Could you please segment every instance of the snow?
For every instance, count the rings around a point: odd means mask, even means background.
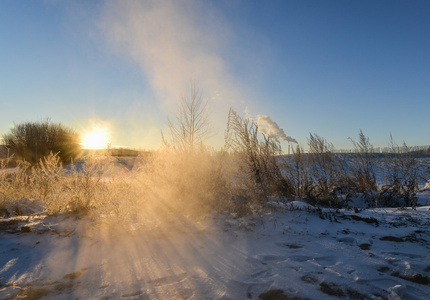
[[[208,215],[198,220],[183,219],[151,229],[137,227],[133,230],[116,225],[105,225],[83,218],[61,215],[48,217],[41,213],[38,206],[23,199],[16,205],[34,206],[34,210],[27,210],[28,216],[12,216],[0,220],[0,299],[132,299],[333,299],[337,298],[356,299],[430,299],[430,237],[428,230],[430,223],[430,206],[419,206],[415,209],[382,208],[359,210],[337,210],[320,208],[298,201],[259,216],[238,218],[232,215]],[[418,194],[420,204],[428,204],[430,199],[429,188]]]
[[[44,211],[46,207],[45,203],[39,200],[32,200],[25,198],[21,198],[23,199],[15,199],[10,201],[4,208],[6,215],[11,216],[20,215],[24,215],[26,216],[31,215],[36,213],[40,213]]]

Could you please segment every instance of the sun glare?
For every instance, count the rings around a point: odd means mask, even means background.
[[[83,137],[81,145],[82,144],[85,148],[92,149],[102,149],[107,148],[108,144],[109,143],[107,130],[103,128],[95,128],[90,132],[86,133]]]

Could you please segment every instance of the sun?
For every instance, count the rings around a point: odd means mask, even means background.
[[[81,145],[88,149],[104,149],[108,147],[109,139],[108,131],[104,128],[94,128],[93,130],[85,134],[82,139]]]

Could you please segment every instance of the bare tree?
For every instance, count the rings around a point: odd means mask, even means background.
[[[178,107],[178,111],[175,115],[173,121],[168,117],[168,126],[172,144],[176,149],[186,151],[192,151],[196,146],[205,142],[209,136],[210,132],[210,127],[207,110],[208,102],[203,97],[203,93],[193,81],[180,100]],[[163,135],[163,141],[166,142]]]

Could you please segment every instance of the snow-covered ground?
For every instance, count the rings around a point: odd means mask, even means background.
[[[419,206],[416,210],[391,208],[369,209],[360,211],[316,209],[302,202],[293,202],[284,211],[240,218],[229,215],[210,215],[197,221],[186,219],[173,220],[150,230],[92,223],[88,220],[62,216],[46,217],[40,210],[40,205],[23,202],[25,207],[31,207],[24,216],[0,219],[0,299],[233,299],[430,299],[430,206]],[[418,194],[420,204],[430,205],[430,188]]]

